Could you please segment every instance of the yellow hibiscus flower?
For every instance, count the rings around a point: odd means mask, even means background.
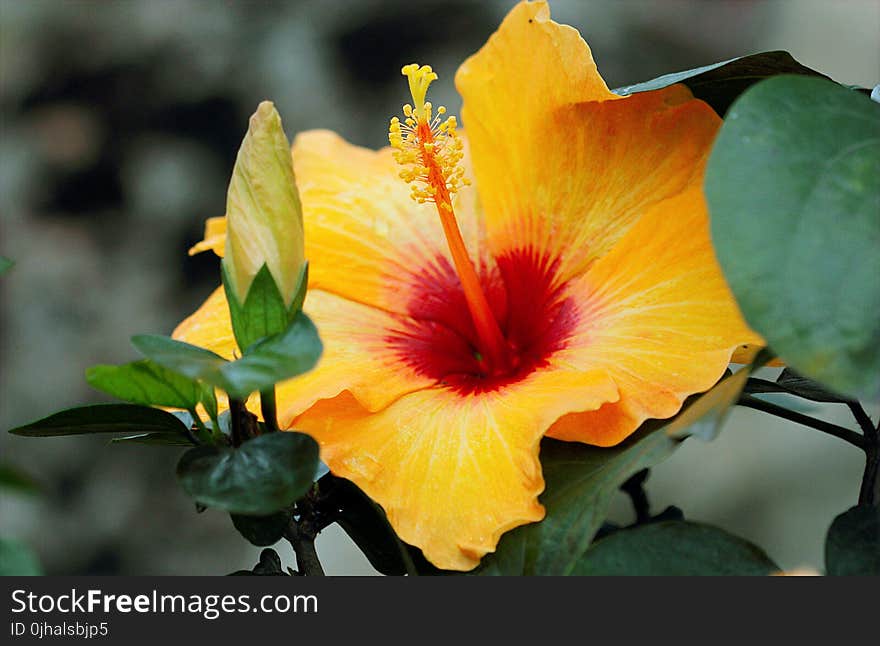
[[[762,342],[745,324],[715,260],[701,185],[705,163],[721,120],[682,85],[624,98],[609,92],[577,30],[551,21],[545,2],[522,2],[512,10],[489,41],[459,68],[455,83],[464,100],[464,135],[425,102],[426,87],[435,76],[428,67],[404,67],[415,101],[391,127],[392,148],[373,151],[354,146],[328,131],[304,132],[294,139],[292,154],[302,202],[310,284],[305,310],[319,328],[326,350],[315,371],[279,386],[277,400],[281,426],[307,432],[320,443],[322,457],[334,474],[351,480],[383,507],[395,531],[441,569],[471,570],[509,528],[543,519],[539,442],[544,435],[602,446],[616,445],[648,419],[674,416],[688,395],[709,389],[724,372],[737,345]],[[231,357],[235,348],[222,288],[175,331],[175,337]],[[223,221],[210,220],[202,248],[223,252]]]

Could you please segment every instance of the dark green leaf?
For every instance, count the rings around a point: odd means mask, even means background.
[[[828,78],[821,74],[800,64],[786,51],[771,51],[741,57],[689,70],[665,75],[652,80],[616,89],[615,93],[625,95],[660,89],[676,83],[684,83],[696,97],[708,103],[719,115],[724,116],[731,104],[737,97],[754,84],[764,79],[783,74],[805,75]]]
[[[42,576],[42,569],[35,554],[29,547],[18,541],[0,538],[0,576]]]
[[[8,464],[0,464],[0,489],[14,490],[23,493],[38,493],[41,488],[38,483],[25,473],[19,469]]]
[[[615,532],[593,544],[578,562],[572,574],[599,576],[689,576],[697,575],[718,576],[762,576],[780,571],[779,567],[759,548],[744,540],[715,527],[686,521],[666,521],[645,524]]]
[[[221,370],[229,361],[209,350],[187,343],[159,335],[138,335],[131,338],[131,342],[138,351],[156,363],[172,371],[192,379],[205,381],[225,390]]]
[[[286,329],[292,317],[276,284],[267,265],[264,264],[254,278],[243,304],[239,304],[226,274],[225,264],[222,268],[223,280],[234,334],[239,347],[246,349],[263,338],[276,335]]]
[[[110,442],[117,443],[130,443],[160,446],[193,446],[194,443],[185,435],[181,433],[144,433],[135,435],[113,438]]]
[[[280,540],[284,535],[290,521],[290,514],[286,512],[280,512],[265,516],[254,516],[230,514],[233,525],[243,537],[255,546],[270,546]]]
[[[286,507],[305,494],[314,481],[318,465],[318,447],[316,442],[307,435],[291,432],[280,432],[260,436],[246,442],[237,448],[203,446],[185,452],[177,467],[178,478],[184,490],[199,503],[233,513],[247,515],[269,515]]]
[[[305,314],[298,312],[285,330],[279,335],[266,338],[251,346],[243,357],[233,362],[228,361],[208,350],[162,336],[144,335],[133,337],[132,342],[139,351],[160,365],[194,379],[202,380],[224,390],[232,396],[243,399],[253,392],[259,392],[280,382],[308,371],[316,364],[323,348],[315,326]]]
[[[14,266],[14,261],[0,255],[0,275],[4,274]]]
[[[828,533],[825,548],[826,569],[829,576],[880,576],[880,507],[869,505],[855,506],[834,519]]]
[[[10,430],[12,434],[34,437],[43,437],[98,433],[181,433],[185,431],[182,422],[175,416],[163,410],[136,405],[124,404],[103,404],[70,409],[55,414],[27,425]]]
[[[287,576],[287,574],[283,569],[282,563],[280,557],[273,549],[268,548],[261,551],[259,563],[251,570],[240,570],[232,573],[231,576]]]
[[[135,404],[163,406],[176,408],[193,409],[204,399],[205,389],[200,383],[148,360],[143,360],[119,366],[109,365],[97,365],[88,369],[86,375],[88,383],[93,387],[121,399]]]
[[[878,106],[862,95],[822,79],[782,76],[761,82],[742,95],[732,107],[716,141],[706,172],[705,189],[711,213],[712,237],[721,266],[749,324],[764,337],[788,366],[846,396],[880,399],[880,263],[880,115]]]

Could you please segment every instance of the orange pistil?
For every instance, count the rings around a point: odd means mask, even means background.
[[[406,104],[403,109],[405,120],[402,124],[397,116],[392,118],[389,130],[389,140],[395,151],[395,158],[404,168],[399,175],[412,185],[412,198],[420,203],[429,202],[435,203],[450,251],[480,343],[477,354],[481,368],[486,375],[495,376],[509,372],[511,368],[511,353],[482,288],[475,268],[468,254],[455,217],[451,195],[470,182],[464,177],[464,170],[459,164],[463,155],[463,144],[456,134],[457,120],[452,116],[440,121],[446,110],[443,106],[438,107],[436,116],[432,116],[432,104],[425,101],[428,85],[438,77],[431,67],[412,64],[402,67],[402,74],[407,76],[415,107]]]

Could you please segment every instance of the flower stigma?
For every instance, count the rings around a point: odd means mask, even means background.
[[[404,120],[392,117],[389,128],[389,142],[394,151],[394,158],[402,167],[400,177],[411,185],[411,197],[418,203],[433,202],[436,206],[453,261],[480,344],[474,352],[483,373],[489,377],[504,374],[515,368],[515,354],[512,354],[484,293],[475,268],[468,254],[455,217],[451,196],[470,183],[461,164],[464,153],[462,140],[456,135],[457,121],[453,115],[445,118],[446,108],[439,105],[435,114],[431,103],[426,100],[428,86],[439,77],[430,66],[413,63],[403,67],[401,73],[408,78],[413,104],[403,105]]]

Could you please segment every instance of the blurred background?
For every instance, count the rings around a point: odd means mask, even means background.
[[[226,515],[211,511],[198,515],[173,478],[178,449],[114,446],[101,439],[25,439],[4,431],[68,406],[107,400],[86,386],[83,374],[88,365],[134,360],[128,338],[135,333],[168,333],[218,284],[218,262],[211,253],[189,258],[185,251],[201,237],[204,218],[224,214],[226,184],[250,114],[265,97],[276,102],[289,136],[307,128],[331,128],[356,143],[377,148],[386,142],[387,120],[406,98],[399,67],[414,60],[431,64],[441,75],[432,97],[456,114],[460,104],[451,82],[457,65],[484,42],[513,3],[508,1],[340,1],[264,2],[184,0],[100,1],[0,0],[0,253],[18,264],[0,280],[0,462],[15,463],[41,484],[41,495],[17,495],[0,489],[0,536],[22,539],[35,549],[47,574],[220,574],[254,565],[258,551],[238,536]],[[753,52],[780,49],[840,82],[871,87],[880,81],[880,4],[875,0],[708,1],[704,0],[584,0],[551,2],[554,19],[576,26],[589,42],[605,80],[615,87]],[[824,534],[833,517],[856,502],[862,466],[862,453],[839,440],[750,411],[739,410],[715,443],[691,441],[652,474],[647,486],[656,511],[675,503],[691,519],[714,523],[760,544],[784,567],[810,566],[821,569]],[[320,536],[318,546],[328,574],[366,574],[372,570],[335,526]],[[832,405],[820,413],[851,427],[846,411]],[[614,520],[629,522],[628,504],[622,498],[614,508]],[[294,564],[289,550],[278,549],[287,564]]]

